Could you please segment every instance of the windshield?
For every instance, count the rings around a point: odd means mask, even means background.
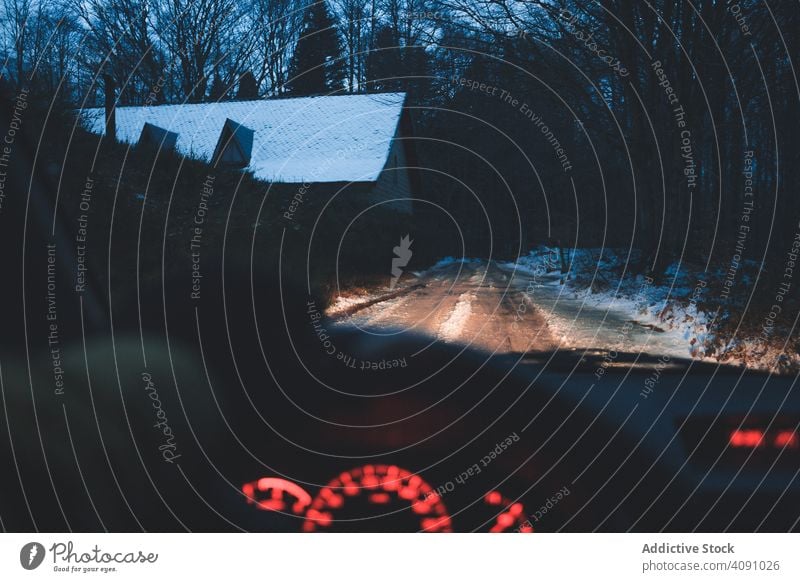
[[[798,259],[800,252],[800,86],[793,66],[800,58],[798,2],[667,1],[357,0],[4,0],[0,6],[0,247],[4,276],[0,293],[0,528],[46,531],[74,530],[455,531],[791,530],[800,527],[800,390]]]

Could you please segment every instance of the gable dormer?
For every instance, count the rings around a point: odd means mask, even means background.
[[[149,148],[153,148],[165,152],[174,152],[177,144],[178,134],[167,130],[153,124],[145,122],[138,141],[138,144]]]
[[[242,168],[246,167],[250,164],[254,139],[254,130],[232,120],[227,118],[220,134],[214,153],[213,159],[216,164],[238,168]]]

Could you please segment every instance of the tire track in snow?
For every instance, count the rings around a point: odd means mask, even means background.
[[[459,339],[472,313],[472,303],[475,298],[475,292],[466,292],[461,294],[458,301],[448,317],[440,326],[438,332],[438,337],[444,341],[454,341]]]

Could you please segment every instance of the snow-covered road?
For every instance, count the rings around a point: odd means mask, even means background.
[[[401,282],[407,293],[359,309],[352,299],[344,300],[333,306],[329,313],[336,323],[354,325],[375,334],[394,334],[412,330],[446,342],[466,344],[494,352],[524,352],[571,348],[589,348],[682,357],[690,356],[688,339],[678,330],[663,330],[645,321],[638,321],[634,312],[624,306],[604,305],[589,301],[560,284],[556,274],[535,276],[529,272],[514,269],[513,265],[502,265],[481,260],[446,261],[416,276],[408,275]],[[379,290],[370,296],[358,298],[360,302],[376,301],[387,290]],[[349,308],[347,314],[341,311],[343,304]]]

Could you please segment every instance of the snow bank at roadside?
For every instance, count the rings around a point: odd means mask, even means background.
[[[662,281],[657,284],[647,276],[633,273],[626,267],[640,258],[637,252],[617,249],[576,249],[564,254],[564,261],[570,268],[564,276],[560,271],[561,258],[557,249],[539,247],[515,261],[501,264],[505,269],[516,269],[519,273],[534,277],[537,283],[548,285],[564,285],[562,293],[579,300],[587,306],[622,315],[626,318],[657,333],[667,333],[674,349],[669,351],[689,357],[702,358],[706,356],[706,346],[713,344],[712,326],[714,315],[699,308],[704,296],[706,282],[688,267],[675,264],[669,266]]]
[[[370,295],[364,295],[356,296],[340,294],[333,301],[326,310],[326,314],[330,316],[339,315],[346,312],[355,307],[367,303],[374,298]]]
[[[625,249],[590,248],[565,251],[564,259],[569,268],[565,276],[560,273],[560,257],[557,249],[542,246],[513,262],[500,265],[535,278],[540,284],[562,286],[560,292],[596,308],[626,314],[631,320],[664,334],[662,340],[687,356],[754,368],[785,371],[800,369],[800,354],[778,336],[766,341],[751,330],[740,325],[742,311],[747,309],[747,305],[726,304],[719,300],[719,284],[724,280],[726,267],[705,271],[702,266],[676,262],[669,265],[658,283],[646,275],[631,273],[631,267],[641,259],[639,252]],[[737,282],[745,288],[751,288],[760,270],[760,265],[753,261],[741,261]],[[715,283],[718,289],[712,292]]]

